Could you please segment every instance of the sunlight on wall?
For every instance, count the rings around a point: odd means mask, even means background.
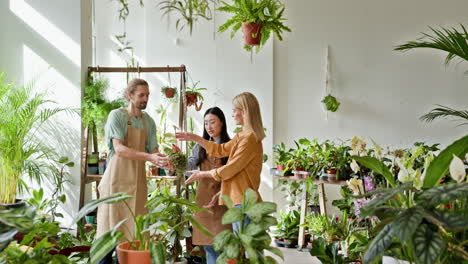
[[[79,150],[81,145],[80,136],[81,123],[79,115],[67,113],[60,113],[44,125],[43,129],[39,133],[39,137],[41,138],[61,156],[67,156],[70,160],[75,161],[75,165],[70,171],[71,175],[75,175],[75,178],[71,177],[68,178],[69,182],[65,184],[64,192],[67,196],[67,202],[60,206],[60,212],[66,217],[62,223],[68,223],[72,220],[73,209],[78,202],[78,193],[70,190],[78,189],[79,181]],[[33,80],[35,91],[47,93],[47,98],[56,102],[59,107],[66,107],[76,109],[80,107],[81,99],[81,91],[55,69],[50,66],[47,62],[26,45],[23,45],[23,68],[24,84]],[[44,183],[43,186],[48,195],[54,186],[49,183]],[[51,107],[57,107],[56,104]]]
[[[10,10],[18,17],[52,45],[72,62],[75,66],[81,66],[81,50],[79,44],[74,41],[66,34],[57,27],[23,0],[10,0]]]

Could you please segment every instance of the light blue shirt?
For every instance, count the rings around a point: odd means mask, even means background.
[[[123,142],[127,133],[127,125],[128,113],[125,108],[119,108],[111,111],[109,115],[105,126],[105,130],[106,140],[109,149],[108,160],[115,154],[115,151],[112,140],[114,138],[119,140]],[[147,153],[151,153],[158,147],[156,129],[156,125],[153,119],[145,112],[143,112],[144,119],[146,123],[147,130],[146,139],[146,145],[145,150]],[[131,121],[131,125],[133,128],[142,129],[144,128],[143,123],[141,117],[133,117],[133,115],[130,119]]]

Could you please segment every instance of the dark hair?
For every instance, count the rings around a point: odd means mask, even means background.
[[[218,117],[222,123],[221,134],[221,144],[230,141],[230,138],[227,131],[227,126],[225,116],[222,110],[218,107],[213,107],[209,109],[205,112],[204,116],[205,118],[208,114],[212,114]],[[205,149],[201,147],[199,149],[199,164],[196,165],[199,165],[207,158],[207,154]],[[210,137],[207,131],[205,126],[204,125],[203,138],[205,139],[210,141]],[[228,157],[226,157],[221,159],[222,165],[226,164],[228,160]]]

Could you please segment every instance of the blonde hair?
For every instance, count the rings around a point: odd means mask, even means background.
[[[243,113],[243,120],[244,124],[243,128],[247,130],[251,130],[255,134],[257,141],[262,141],[266,136],[264,130],[259,104],[257,98],[253,94],[248,92],[244,92],[234,97],[233,102],[234,107],[241,110]]]

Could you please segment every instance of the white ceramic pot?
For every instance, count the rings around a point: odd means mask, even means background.
[[[382,260],[382,264],[410,264],[410,262],[404,260],[400,260],[389,256],[383,256]]]

